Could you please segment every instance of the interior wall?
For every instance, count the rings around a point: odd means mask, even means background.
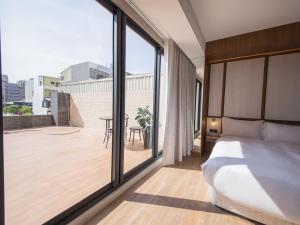
[[[260,54],[270,53],[279,51],[290,50],[300,48],[300,21],[295,23],[289,24],[244,34],[234,36],[206,43],[206,49],[205,54],[206,58],[209,62],[216,61],[221,61],[233,59],[248,56],[256,56]]]
[[[206,53],[204,79],[204,90],[202,116],[202,153],[204,150],[205,137],[207,133],[208,123],[209,117],[220,117],[225,116],[243,119],[264,119],[268,121],[289,124],[300,124],[300,104],[299,104],[300,92],[300,22],[295,23],[231,37],[206,43]],[[223,74],[220,68],[225,68]]]
[[[287,54],[283,55],[273,56],[269,58],[268,69],[268,79],[266,91],[266,100],[265,117],[266,119],[300,121],[300,58],[300,53],[296,53],[292,54]]]
[[[212,64],[210,68],[209,92],[208,117],[223,117],[221,116],[243,119],[261,119],[283,121],[300,121],[300,104],[298,104],[300,97],[300,52],[298,53],[289,53],[265,57],[238,60],[216,64]],[[222,71],[225,66],[225,72]]]
[[[259,119],[261,116],[262,90],[263,86],[264,66],[264,58],[253,58],[255,59],[240,60],[227,63],[226,74],[226,81],[224,103],[224,116],[228,117],[251,118],[255,118]]]
[[[213,64],[211,67],[210,81],[209,94],[209,103],[208,114],[211,116],[221,116],[221,110],[222,94],[223,74],[224,66],[223,62],[218,64]]]

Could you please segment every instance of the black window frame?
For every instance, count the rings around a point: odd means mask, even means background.
[[[132,19],[116,5],[112,1],[106,0],[95,0],[113,14],[113,100],[113,119],[112,152],[111,177],[111,182],[101,188],[49,220],[45,224],[67,224],[80,215],[85,212],[96,204],[146,168],[160,158],[162,154],[158,152],[158,135],[159,113],[159,95],[161,54],[163,54],[163,47],[158,43]],[[155,49],[154,88],[154,96],[153,101],[154,111],[153,118],[154,120],[152,148],[153,153],[151,158],[140,164],[123,175],[124,157],[124,132],[125,110],[125,71],[126,49],[126,24],[152,45]],[[2,133],[0,140],[1,147],[0,156],[0,225],[5,223],[4,185],[4,159],[3,130],[3,105],[1,105],[1,114],[0,125]],[[1,35],[0,38],[0,74],[2,74],[1,67]],[[1,94],[2,92],[2,84],[0,90]],[[1,80],[2,83],[2,75]]]
[[[3,102],[2,97],[3,99],[2,92],[2,68],[1,44],[1,34],[0,37],[0,73],[1,85],[0,89],[1,97],[1,105],[0,114],[1,112],[0,126],[2,133],[1,137],[0,138],[1,149],[0,154],[0,224],[5,224],[5,213],[4,204],[5,206],[4,197],[4,154],[3,135]]]
[[[135,176],[137,171],[140,171],[155,161],[158,156],[158,139],[159,113],[159,90],[160,72],[160,68],[162,49],[158,43],[147,33],[133,20],[125,14],[124,25],[124,33],[125,39],[123,47],[125,45],[124,54],[124,73],[121,75],[124,75],[124,85],[125,85],[126,69],[125,67],[126,61],[126,25],[139,35],[140,38],[142,38],[150,44],[155,49],[154,62],[154,83],[153,88],[154,86],[153,93],[153,118],[154,124],[153,122],[152,137],[152,157],[143,162],[125,173],[123,172],[124,166],[124,155],[122,155],[123,160],[121,163],[122,168],[121,169],[121,181],[128,181],[131,177]],[[123,105],[122,112],[125,116],[125,86],[124,86],[122,94],[123,98],[122,100],[124,104]],[[123,127],[124,129],[124,122],[126,118],[122,119]],[[121,147],[124,149],[124,143]],[[122,136],[122,140],[124,140],[124,136]]]
[[[157,67],[157,70],[159,70],[159,82],[157,87],[158,89],[158,104],[160,104],[160,96],[161,92],[160,94],[161,86],[161,70],[162,62],[161,60],[163,56],[165,61],[166,60],[165,55],[164,49],[160,49],[161,53],[160,51],[160,59],[158,60],[159,64],[159,67]],[[157,143],[158,155],[162,156],[163,152],[163,146],[160,150],[158,147],[159,143],[158,145]],[[158,128],[158,132],[159,132],[159,128],[160,124],[159,121],[159,117],[158,119],[158,125],[157,123]],[[160,109],[160,105],[158,105],[159,111]],[[158,110],[158,114],[159,116],[159,112]],[[167,74],[164,75],[167,76]],[[166,61],[165,62],[166,64]],[[157,141],[158,143],[158,140]]]
[[[200,131],[201,121],[201,106],[202,90],[202,83],[200,79],[196,78],[195,91],[195,111],[194,116],[195,114],[194,119],[194,134],[196,134]],[[198,106],[199,106],[198,110],[198,114],[196,115],[197,99],[197,84],[199,84],[198,102]],[[198,118],[197,128],[199,129],[196,129],[196,117]]]

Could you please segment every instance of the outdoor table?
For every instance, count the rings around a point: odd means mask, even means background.
[[[113,121],[113,120],[112,116],[105,116],[103,117],[99,117],[100,120],[104,120],[106,125],[105,130],[105,134],[103,142],[104,144],[106,140],[106,147],[107,149],[107,145],[111,134],[112,134],[111,121]],[[128,120],[129,118],[127,114],[126,113],[125,120],[125,129],[126,127],[125,137],[127,140],[127,134]]]
[[[106,130],[111,128],[110,124],[113,120],[112,116],[106,116],[102,117],[99,117],[100,120],[105,120],[106,126]],[[125,116],[125,127],[129,126],[128,125],[128,121],[129,117],[127,116]]]

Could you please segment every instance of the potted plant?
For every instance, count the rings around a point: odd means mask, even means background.
[[[135,119],[143,129],[144,147],[146,149],[150,149],[151,147],[152,140],[151,135],[151,129],[152,117],[152,113],[150,112],[149,105],[144,108],[138,108],[137,113],[137,117],[136,115]]]

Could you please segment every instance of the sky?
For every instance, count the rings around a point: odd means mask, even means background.
[[[112,40],[113,18],[111,13],[94,0],[0,0],[1,51],[2,63],[2,74],[7,74],[10,82],[15,82],[19,80],[27,80],[38,75],[58,76],[62,71],[71,65],[82,62],[90,61],[105,66],[109,66],[112,62]],[[127,26],[126,34],[127,38],[126,43],[127,47],[126,58],[126,71],[132,73],[146,73],[154,71],[154,48]]]

